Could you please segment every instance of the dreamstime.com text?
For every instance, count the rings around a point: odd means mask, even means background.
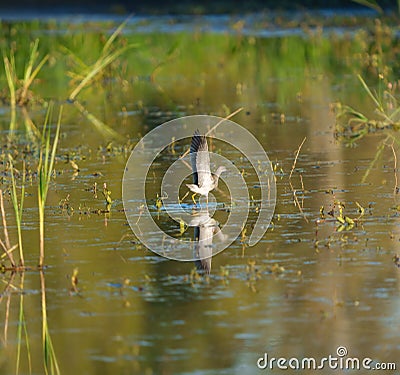
[[[288,370],[320,370],[324,369],[343,370],[396,370],[396,363],[392,362],[380,363],[368,357],[360,358],[347,356],[348,352],[346,347],[342,346],[339,346],[336,351],[336,356],[332,355],[318,359],[311,357],[306,357],[301,359],[294,357],[290,358],[280,357],[269,357],[268,353],[266,353],[257,360],[257,367],[262,370],[266,369],[269,370],[275,369]]]

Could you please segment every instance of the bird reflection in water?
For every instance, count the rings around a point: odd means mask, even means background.
[[[201,273],[210,274],[212,261],[213,251],[216,245],[212,243],[214,239],[221,243],[225,241],[227,236],[223,234],[217,221],[209,215],[207,207],[195,212],[189,224],[190,226],[194,226],[194,249],[193,249],[196,268]]]

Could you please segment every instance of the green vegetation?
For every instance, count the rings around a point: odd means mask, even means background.
[[[51,106],[47,114],[43,127],[39,153],[38,174],[39,178],[38,185],[38,199],[39,221],[40,245],[39,266],[43,268],[44,262],[44,252],[45,248],[44,244],[45,210],[46,201],[49,187],[54,168],[54,164],[55,160],[60,130],[62,114],[62,107],[60,110],[55,134],[52,146],[51,144],[51,130],[49,123],[51,116]]]
[[[399,101],[397,97],[397,84],[393,84],[389,82],[385,82],[384,77],[380,76],[380,80],[384,83],[380,83],[378,91],[373,91],[359,74],[358,78],[367,95],[371,100],[374,106],[373,118],[347,105],[338,105],[336,128],[336,137],[346,141],[351,144],[368,134],[372,132],[387,130],[400,130],[400,108]]]
[[[128,20],[126,20],[112,33],[105,43],[98,57],[94,63],[90,65],[85,64],[78,56],[74,55],[73,51],[63,48],[67,51],[74,62],[78,70],[76,73],[71,71],[69,73],[72,79],[72,83],[77,82],[77,85],[69,95],[68,100],[74,103],[78,109],[88,120],[92,122],[101,133],[112,138],[119,138],[119,134],[114,130],[105,124],[95,116],[86,110],[81,103],[76,100],[77,97],[83,89],[93,83],[96,79],[102,82],[106,77],[104,70],[119,57],[131,48],[136,47],[136,44],[130,44],[115,48],[114,42],[117,37],[122,31]]]
[[[106,31],[99,31],[99,24],[90,24],[22,23],[0,30],[0,40],[7,41],[2,48],[7,51],[10,45],[14,47],[5,56],[5,71],[0,73],[0,81],[16,86],[15,77],[24,76],[22,87],[30,87],[29,113],[36,118],[45,100],[69,101],[107,139],[119,139],[122,119],[111,116],[111,108],[120,105],[122,115],[136,110],[139,114],[138,123],[155,106],[164,111],[195,113],[197,100],[201,98],[200,105],[217,114],[224,116],[234,109],[231,102],[235,100],[251,108],[254,97],[264,97],[265,103],[274,102],[284,109],[295,93],[300,96],[310,79],[321,79],[324,71],[335,71],[335,77],[359,74],[364,77],[382,73],[389,80],[393,80],[399,70],[394,30],[384,22],[367,19],[347,20],[350,26],[364,25],[356,34],[331,35],[325,34],[322,20],[308,20],[310,24],[288,22],[289,27],[298,27],[304,35],[294,35],[283,38],[263,38],[241,35],[242,25],[232,24],[232,35],[216,34],[211,32],[166,34],[137,34],[129,23],[124,24],[114,30],[111,23],[101,25],[101,30],[112,29],[109,36]],[[17,102],[16,89],[3,94],[5,101],[12,103]],[[40,44],[30,36],[39,30],[48,31],[47,35],[41,37]],[[222,94],[218,104],[207,96],[208,91]],[[72,106],[66,105],[65,110],[66,118],[73,116]],[[16,113],[11,121],[14,129],[19,122]],[[264,30],[264,24],[254,25],[255,32]],[[268,108],[260,108],[261,116],[268,116]],[[252,96],[247,95],[248,87],[252,87]],[[53,32],[67,29],[68,33]],[[18,72],[26,65],[25,71]]]
[[[335,133],[336,138],[344,142],[348,145],[353,145],[359,140],[369,134],[381,134],[384,138],[378,139],[375,155],[371,161],[362,178],[361,183],[365,182],[373,168],[381,157],[385,148],[390,148],[393,154],[394,160],[394,169],[395,181],[394,194],[396,195],[398,190],[397,171],[397,150],[400,145],[400,137],[398,133],[400,126],[400,103],[398,97],[398,87],[397,82],[392,83],[387,81],[382,75],[379,75],[380,82],[377,91],[371,89],[360,75],[358,77],[366,94],[374,105],[374,109],[371,116],[361,112],[347,105],[338,104],[336,120]]]
[[[36,64],[38,57],[39,38],[37,39],[30,45],[30,52],[28,61],[25,65],[23,79],[18,78],[17,68],[15,61],[15,51],[11,48],[9,58],[4,52],[4,65],[9,91],[9,98],[11,110],[10,127],[10,136],[12,136],[16,128],[16,110],[17,106],[22,107],[26,107],[33,100],[33,92],[31,91],[31,87],[38,74],[45,64],[49,57],[49,54],[46,55]],[[32,122],[27,121],[26,123],[28,132],[33,132],[37,131]]]

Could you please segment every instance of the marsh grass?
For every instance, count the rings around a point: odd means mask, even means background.
[[[18,244],[19,250],[20,266],[24,268],[24,255],[23,251],[22,230],[22,217],[24,201],[25,193],[25,188],[26,172],[25,161],[22,162],[23,167],[22,172],[21,191],[20,198],[18,198],[17,189],[17,183],[14,174],[14,162],[10,154],[9,156],[9,160],[11,179],[11,197],[14,210],[18,236]]]
[[[120,138],[119,134],[86,109],[81,102],[77,101],[77,97],[83,89],[89,86],[95,82],[96,78],[102,78],[106,68],[125,52],[132,48],[137,47],[137,44],[128,44],[124,46],[116,48],[114,46],[116,38],[120,35],[128,20],[128,19],[118,26],[105,43],[99,55],[94,63],[89,65],[84,63],[79,57],[70,50],[65,47],[62,49],[68,53],[78,67],[80,72],[76,73],[70,71],[69,74],[72,78],[72,82],[79,82],[69,95],[68,100],[73,103],[76,107],[97,129],[102,134],[107,137]]]
[[[87,65],[72,52],[73,51],[68,50],[70,55],[77,63],[81,70],[79,73],[68,72],[73,78],[73,79],[79,82],[69,96],[69,101],[74,101],[82,90],[95,80],[95,78],[105,71],[104,69],[130,48],[137,47],[137,44],[131,44],[115,49],[114,43],[119,34],[120,35],[128,20],[127,20],[117,27],[117,28],[111,35],[106,42],[97,59],[93,64]]]
[[[379,76],[379,85],[378,90],[371,89],[362,77],[358,74],[358,78],[365,92],[372,102],[374,106],[373,112],[375,116],[373,118],[365,113],[361,112],[350,106],[339,103],[337,106],[335,130],[335,134],[336,138],[350,145],[370,133],[375,133],[384,130],[400,130],[400,104],[395,92],[398,88],[397,84],[393,84],[384,80],[383,76]]]
[[[15,85],[17,80],[15,76],[15,58],[12,52],[9,59],[5,54],[3,57],[6,76],[9,90],[10,98],[10,108],[11,114],[10,123],[9,127],[11,132],[15,132],[16,122],[16,90]]]
[[[21,86],[19,92],[17,104],[21,106],[27,105],[29,101],[29,90],[32,84],[40,71],[49,58],[49,54],[47,54],[38,62],[37,62],[39,55],[38,49],[39,45],[39,39],[36,39],[33,43],[31,47],[29,59],[27,64],[25,67],[24,76],[22,80]]]
[[[373,118],[347,105],[343,105],[339,104],[336,119],[336,127],[335,132],[336,138],[352,146],[358,140],[370,133],[382,133],[385,137],[378,142],[375,154],[364,174],[361,180],[361,184],[365,182],[379,159],[382,157],[385,148],[390,148],[394,156],[394,163],[395,182],[394,195],[398,189],[397,178],[397,158],[395,146],[400,147],[400,138],[397,132],[400,130],[400,102],[396,95],[399,88],[399,82],[392,83],[386,81],[382,75],[379,75],[379,84],[377,90],[371,89],[362,77],[358,74],[358,78],[365,92],[372,102],[374,106],[373,112],[376,116]]]
[[[293,111],[288,105],[295,86],[301,101],[301,93],[307,91],[310,80],[324,75],[326,71],[334,71],[339,77],[345,74],[366,74],[376,62],[390,64],[396,68],[397,38],[385,28],[384,22],[377,23],[371,18],[362,30],[355,32],[354,39],[337,35],[331,36],[304,26],[304,35],[296,35],[279,38],[260,38],[243,34],[239,29],[233,34],[221,34],[209,32],[185,32],[173,34],[158,32],[145,34],[135,31],[134,26],[126,32],[129,26],[126,21],[118,26],[108,23],[57,25],[56,30],[62,32],[43,33],[47,26],[54,30],[54,25],[27,23],[13,23],[14,35],[0,29],[0,37],[5,41],[4,50],[8,52],[6,65],[10,71],[9,78],[0,70],[0,78],[14,86],[6,93],[14,92],[15,99],[9,102],[18,103],[18,84],[14,67],[34,66],[24,74],[21,70],[20,77],[33,76],[42,58],[32,59],[26,51],[32,50],[31,57],[39,51],[47,62],[40,70],[41,85],[34,85],[36,96],[56,101],[68,98],[72,106],[66,106],[64,110],[73,113],[76,109],[103,137],[120,139],[119,131],[113,125],[119,121],[118,113],[121,109],[127,114],[135,112],[149,123],[152,110],[183,114],[204,111],[224,116],[234,100],[250,110],[256,105],[264,122],[268,122],[272,109],[279,118],[284,118],[285,111]],[[40,48],[35,44],[29,45],[29,30],[37,34],[41,33]],[[15,129],[17,120],[13,115],[11,122]],[[271,109],[267,103],[275,103],[277,108]],[[27,117],[26,128],[31,127],[32,123]],[[8,46],[14,46],[15,56]],[[136,114],[127,120],[138,118]],[[312,20],[318,24],[323,23],[319,20]],[[153,122],[159,123],[161,119],[157,118]],[[177,111],[178,106],[185,109]]]
[[[40,148],[38,168],[38,175],[39,179],[38,184],[38,198],[39,220],[39,232],[40,242],[39,267],[43,268],[45,251],[44,233],[45,223],[45,206],[50,182],[53,171],[60,131],[62,112],[62,107],[60,108],[58,120],[57,122],[55,136],[51,145],[51,131],[50,122],[52,110],[52,106],[50,106],[45,119],[42,131],[42,135],[41,139]]]
[[[16,118],[16,112],[17,106],[25,108],[31,101],[33,97],[33,94],[31,90],[32,85],[41,70],[49,58],[49,54],[46,54],[43,58],[38,61],[39,57],[38,47],[39,49],[39,39],[37,39],[30,45],[30,50],[29,57],[25,65],[23,77],[22,79],[18,78],[14,49],[10,49],[9,56],[3,51],[3,58],[6,77],[10,98],[10,107],[11,111],[10,128],[11,132],[15,131],[17,125]],[[34,123],[30,123],[31,126]]]

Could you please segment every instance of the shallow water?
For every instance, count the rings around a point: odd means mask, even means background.
[[[256,361],[267,352],[270,357],[334,357],[339,346],[347,347],[349,357],[371,358],[376,362],[397,362],[400,349],[398,333],[400,317],[399,295],[400,269],[392,259],[399,251],[399,215],[397,206],[395,158],[390,148],[386,148],[365,182],[360,182],[375,156],[378,143],[385,136],[379,133],[367,136],[351,148],[334,139],[334,119],[330,104],[345,99],[368,111],[371,103],[355,89],[356,80],[344,74],[340,67],[305,59],[304,65],[282,63],[282,71],[262,55],[265,41],[256,38],[255,55],[260,54],[258,71],[252,54],[248,61],[242,54],[223,55],[226,60],[212,64],[201,62],[178,75],[179,68],[185,65],[185,53],[182,49],[152,84],[137,77],[125,77],[131,84],[126,91],[118,84],[86,93],[85,100],[89,109],[126,138],[112,144],[69,104],[65,104],[65,116],[54,178],[49,193],[46,215],[46,267],[44,274],[49,329],[60,371],[66,374],[253,374],[259,372]],[[256,246],[248,247],[239,238],[227,249],[213,258],[211,275],[200,276],[192,263],[167,260],[145,249],[133,236],[126,219],[122,203],[121,182],[129,152],[143,134],[166,120],[188,114],[207,113],[221,115],[242,106],[244,110],[232,119],[253,133],[265,149],[276,170],[277,202],[271,227]],[[39,272],[33,270],[20,274],[3,273],[4,291],[1,295],[3,322],[0,367],[3,374],[16,372],[19,312],[22,300],[28,338],[22,339],[20,373],[42,374],[44,370],[41,337],[41,292]],[[168,218],[164,208],[157,212],[155,204],[163,171],[184,152],[190,139],[159,156],[145,190],[153,213],[163,228],[178,235],[179,225]],[[34,186],[27,189],[23,232],[27,264],[33,267],[37,264],[38,244],[37,212]],[[257,177],[237,150],[221,145],[218,151],[243,168],[250,193],[257,199]],[[342,228],[329,213],[335,201],[343,202],[345,215],[358,220],[355,226]],[[269,38],[279,51],[296,46],[296,36],[286,35],[287,40]],[[301,210],[296,206],[289,178],[296,152],[305,136],[306,140],[300,152],[291,179]],[[101,190],[104,182],[112,193],[113,202],[107,214]],[[16,236],[11,204],[7,199],[6,206],[13,242]],[[212,29],[210,40],[200,38],[199,51],[213,50]],[[225,195],[217,192],[217,213],[223,218]],[[152,35],[149,40],[155,54],[165,47],[151,43],[164,36]],[[236,36],[231,34],[223,44],[238,48]],[[1,112],[3,128],[7,129],[9,119],[7,107]],[[72,290],[71,278],[75,268],[78,272],[77,290]],[[73,159],[80,167],[76,174],[67,159]],[[249,218],[248,231],[257,215],[253,212]],[[43,110],[31,113],[35,119],[43,115]],[[366,210],[361,217],[356,201]],[[325,220],[320,217],[320,207],[324,206]],[[29,371],[28,350],[33,365]],[[329,45],[331,36],[321,42]],[[192,238],[189,231],[183,235]]]

